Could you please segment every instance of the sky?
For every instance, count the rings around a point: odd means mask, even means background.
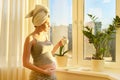
[[[67,25],[71,23],[72,23],[72,7],[71,3],[72,5],[72,0],[50,0],[50,9],[51,13],[50,11],[51,20],[51,24],[61,25],[62,24]]]
[[[85,2],[85,7],[84,5],[85,9],[84,11],[85,18],[85,22],[91,21],[90,20],[88,16],[87,17],[88,12],[90,14],[92,14],[98,17],[100,22],[101,20],[102,22],[103,27],[109,25],[107,24],[111,23],[112,20],[115,16],[115,9],[116,11],[115,6],[115,1],[117,0],[84,0]],[[51,24],[59,25],[64,24],[64,25],[67,24],[71,24],[72,22],[72,0],[50,0],[50,9],[51,13],[50,11],[51,19]]]
[[[101,21],[102,23],[102,27],[105,28],[106,28],[106,25],[108,28],[108,24],[110,24],[115,16],[116,11],[115,13],[116,8],[115,1],[117,0],[85,0],[85,9],[86,7],[85,12],[85,22],[91,21],[90,20],[88,16],[86,15],[89,14],[87,13],[92,14],[98,17],[98,21]]]

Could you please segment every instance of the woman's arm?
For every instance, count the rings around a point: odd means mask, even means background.
[[[52,51],[53,56],[54,54],[59,47],[62,46],[62,40],[60,40],[54,47]]]
[[[35,42],[35,40],[31,37],[30,36],[26,38],[24,45],[23,58],[23,66],[37,72],[43,73],[49,75],[53,74],[52,73],[52,71],[48,70],[50,71],[46,70],[42,70],[44,69],[38,67],[34,65],[29,62],[30,61],[30,57],[31,49],[32,46]]]

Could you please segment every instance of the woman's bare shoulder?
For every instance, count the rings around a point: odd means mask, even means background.
[[[32,36],[34,35],[28,35],[26,38],[25,42],[30,43],[34,43],[35,41],[34,37]]]

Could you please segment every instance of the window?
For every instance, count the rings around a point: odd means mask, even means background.
[[[51,24],[50,39],[53,43],[55,45],[58,41],[64,37],[67,37],[69,41],[68,46],[65,47],[68,48],[70,50],[69,53],[70,57],[72,54],[71,55],[72,51],[72,0],[49,0],[50,14]]]
[[[85,0],[71,0],[72,7],[71,5],[71,9],[72,8],[70,15],[71,13],[72,18],[71,22],[72,26],[72,38],[71,36],[72,40],[72,54],[73,64],[78,65],[85,66],[83,65],[87,66],[90,66],[90,60],[85,60],[84,57],[85,59],[85,55],[82,53],[84,53],[84,49],[83,44],[84,44],[82,31],[84,23],[84,13],[85,9],[84,4],[85,6]],[[119,59],[120,54],[118,53],[120,53],[119,46],[120,48],[119,42],[120,38],[119,37],[120,32],[118,31],[116,34],[116,38],[115,42],[116,40],[115,58],[115,62],[109,62],[106,64],[104,65],[108,67],[113,67],[111,68],[115,67],[115,68],[119,65],[120,61],[120,57]],[[120,10],[118,4],[119,6],[120,2],[119,0],[109,0],[112,1],[116,1],[115,4],[116,9],[115,14],[119,14],[118,15],[120,14]],[[50,4],[53,4],[54,7],[55,5],[54,1],[59,1],[57,0],[49,0],[49,4],[49,5],[51,9],[51,5]],[[60,2],[58,5],[61,7],[59,8],[64,8],[62,7],[64,6],[60,5],[61,4],[65,4],[63,0],[60,0]],[[51,25],[53,26],[58,24],[56,22],[55,24],[56,20],[54,23],[54,21],[52,22],[51,20]],[[60,12],[61,14],[57,16],[61,16],[63,12],[64,11]],[[51,17],[53,14],[54,13],[51,13]],[[95,15],[99,17],[99,16],[95,14]],[[60,37],[58,40],[61,39]],[[108,0],[107,0],[105,1],[110,1]],[[54,35],[50,36],[53,37],[53,36]],[[52,41],[54,40],[52,39],[51,39]],[[55,44],[57,42],[56,40]],[[67,12],[66,10],[65,13]],[[100,0],[96,0],[98,1]],[[101,0],[103,1],[105,0]],[[58,31],[57,33],[59,33]],[[87,17],[87,14],[86,15]],[[51,32],[52,34],[52,31]],[[110,66],[111,65],[113,66]]]
[[[84,23],[84,18],[85,14],[84,16],[85,6],[84,8],[85,4],[85,0],[76,0],[77,5],[75,5],[79,8],[76,10],[76,12],[78,15],[78,21],[77,19],[78,25],[77,23],[78,27],[78,33],[77,31],[78,35],[77,37],[78,39],[77,40],[78,44],[77,42],[78,46],[77,44],[78,49],[77,60],[78,65],[83,66],[91,66],[91,60],[87,60],[83,58],[85,58],[84,51],[84,45],[83,47],[84,44],[83,35],[82,31]],[[120,64],[120,53],[119,55],[120,51],[119,46],[120,48],[119,42],[120,38],[119,37],[120,31],[118,30],[116,34],[116,39],[115,42],[116,42],[115,46],[116,44],[115,49],[115,61],[110,62],[106,62],[105,65],[105,67],[113,68],[117,69],[115,68],[120,68],[118,67]],[[120,16],[120,7],[119,9],[120,5],[119,7],[120,3],[120,1],[118,0],[106,0],[107,1],[115,1],[115,14],[119,16]],[[105,0],[99,0],[102,1],[103,1]],[[98,1],[100,1],[98,0],[96,0]]]
[[[108,28],[109,24],[111,24],[113,20],[113,19],[116,15],[116,8],[115,10],[116,6],[116,1],[114,0],[84,0],[84,25],[89,25],[93,26],[93,30],[95,31],[98,30],[102,31],[107,28]],[[84,54],[84,59],[91,59],[91,55],[95,52],[94,46],[88,42],[88,40],[85,36],[84,38],[84,52],[83,50]],[[115,50],[115,45],[116,47],[115,42],[117,40],[113,39],[109,44],[111,47],[110,52],[112,57],[112,61],[115,61],[115,55],[116,51]],[[94,25],[91,21],[88,15],[86,14],[91,14],[96,16],[97,17],[98,17],[97,23],[95,24],[98,24],[94,26]],[[114,33],[113,35],[114,39],[116,37]]]

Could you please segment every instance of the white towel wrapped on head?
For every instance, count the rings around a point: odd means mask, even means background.
[[[36,26],[41,26],[46,20],[49,16],[49,9],[46,7],[42,5],[36,5],[34,10],[30,11],[26,16],[25,18],[27,18],[32,17],[32,21],[35,27]]]

